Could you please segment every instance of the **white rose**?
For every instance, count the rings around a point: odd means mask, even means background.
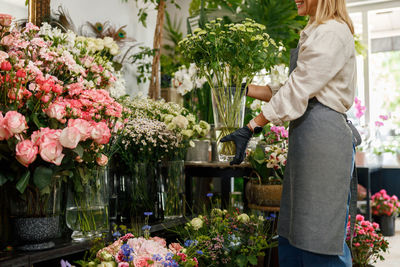
[[[184,129],[186,129],[189,122],[187,121],[189,120],[185,119],[187,118],[181,115],[179,115],[177,116],[172,119],[172,123],[176,124],[179,128]]]
[[[80,130],[78,128],[74,127],[67,127],[63,129],[60,135],[60,139],[59,140],[62,146],[68,148],[72,149],[76,148],[81,138]]]
[[[175,124],[171,122],[171,124],[170,122],[167,126],[167,130],[170,130],[171,131],[175,129],[176,128],[176,124]]]
[[[259,100],[254,100],[250,106],[250,107],[253,111],[257,110],[261,108],[261,101]]]
[[[200,230],[198,229],[202,228],[203,224],[203,220],[199,218],[196,218],[192,219],[190,223],[191,223],[192,227],[196,230]]]
[[[189,129],[185,130],[181,130],[183,131],[181,133],[185,136],[189,138],[193,136],[194,132],[191,130],[187,130]]]
[[[201,125],[194,125],[193,128],[194,131],[197,132],[200,136],[201,134],[203,129],[199,126]]]
[[[250,217],[246,214],[245,213],[241,214],[237,217],[238,221],[243,222],[241,223],[246,223],[250,221]]]
[[[110,50],[113,46],[114,42],[113,38],[112,38],[108,36],[107,36],[105,37],[104,37],[103,41],[104,47],[110,48]]]

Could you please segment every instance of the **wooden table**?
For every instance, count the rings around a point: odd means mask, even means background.
[[[221,179],[221,189],[222,207],[224,208],[228,207],[232,177],[242,177],[249,176],[253,170],[250,163],[243,163],[239,165],[231,165],[227,162],[189,162],[185,162],[185,190],[187,205],[187,211],[191,211],[193,200],[193,194],[192,190],[193,182],[193,177],[217,177]],[[243,201],[246,207],[247,203],[245,192],[243,192]]]

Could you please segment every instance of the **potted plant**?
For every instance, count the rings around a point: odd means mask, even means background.
[[[395,233],[395,218],[399,211],[400,203],[396,195],[389,196],[384,188],[371,197],[371,202],[372,214],[375,216],[376,220],[380,225],[381,231],[384,236],[393,236]]]
[[[250,204],[254,204],[258,206],[266,206],[279,207],[282,190],[282,181],[287,159],[288,136],[288,132],[284,126],[275,126],[269,123],[264,129],[265,134],[264,135],[264,140],[260,141],[254,151],[250,151],[248,155],[248,159],[254,170],[256,177],[252,177],[246,185],[246,196]]]
[[[62,34],[46,24],[40,29],[29,22],[23,29],[9,31],[2,29],[0,36],[0,75],[7,78],[2,80],[0,87],[0,134],[1,184],[16,189],[9,192],[13,197],[13,207],[22,207],[13,209],[14,215],[24,219],[16,221],[17,234],[28,233],[51,233],[53,237],[58,233],[58,217],[57,195],[51,194],[60,192],[57,184],[70,178],[75,189],[79,190],[92,178],[86,170],[107,165],[108,157],[104,154],[117,118],[121,116],[122,108],[105,90],[97,90],[111,85],[115,79],[106,63],[107,54],[111,59],[110,49],[103,47],[101,53],[95,48],[89,46],[87,41],[76,37],[73,33]],[[24,249],[47,248],[55,244],[47,242],[46,244],[28,246]],[[32,217],[40,217],[45,222],[34,223]]]
[[[177,231],[184,244],[183,245],[188,252],[199,251],[197,258],[200,266],[250,266],[257,265],[259,261],[265,255],[264,250],[277,246],[277,242],[272,240],[274,234],[272,229],[273,217],[266,218],[262,216],[249,215],[235,210],[230,211],[213,208],[209,214],[199,215],[186,224],[184,228]]]
[[[358,267],[367,267],[374,263],[378,260],[384,260],[382,253],[387,251],[389,243],[388,242],[379,231],[379,224],[370,222],[364,219],[363,215],[357,215],[354,231],[355,230],[352,243],[352,247],[350,241],[351,237],[350,228],[350,216],[347,225],[347,234],[346,241],[348,245],[352,252],[353,266]]]
[[[199,77],[205,77],[211,88],[215,127],[217,131],[217,139],[219,141],[224,136],[229,134],[243,125],[245,102],[245,90],[247,86],[252,80],[255,74],[262,69],[269,69],[281,55],[277,44],[269,36],[265,31],[265,26],[257,23],[250,19],[246,19],[242,23],[230,24],[224,24],[223,19],[219,18],[206,24],[203,29],[198,28],[179,43],[180,48],[186,60],[195,64],[199,69]],[[235,151],[235,145],[231,142],[219,144],[219,159],[225,161],[233,158]],[[245,86],[241,85],[245,80]]]

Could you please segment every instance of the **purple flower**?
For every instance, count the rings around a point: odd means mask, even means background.
[[[147,225],[145,225],[142,227],[142,231],[144,231],[148,230],[148,232],[151,228],[151,226]]]
[[[213,193],[207,193],[207,195],[205,196],[209,197],[213,197]]]
[[[144,215],[147,216],[152,216],[153,214],[153,212],[144,212]]]
[[[114,236],[112,237],[118,238],[122,235],[119,233],[121,232],[117,231],[112,234]]]
[[[68,261],[64,261],[63,258],[60,263],[61,263],[61,267],[71,267],[71,265]]]

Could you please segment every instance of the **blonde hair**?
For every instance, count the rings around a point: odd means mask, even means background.
[[[346,6],[345,0],[318,0],[318,3],[314,22],[318,25],[319,24],[323,24],[326,20],[334,19],[347,24],[352,34],[354,34],[354,27],[351,19],[348,13]]]

